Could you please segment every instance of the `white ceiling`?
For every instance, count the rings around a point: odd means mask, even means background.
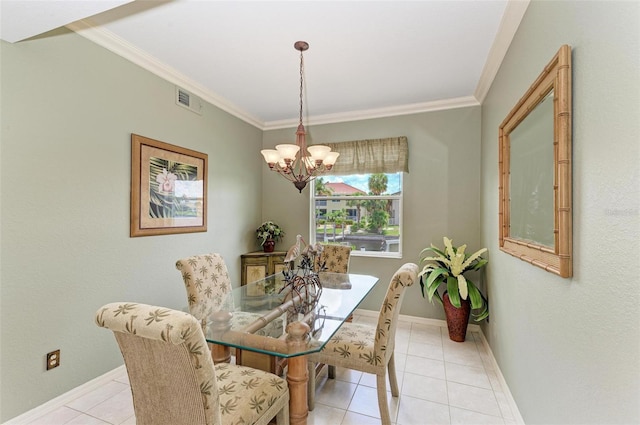
[[[311,48],[304,54],[305,74],[305,125],[402,114],[476,104],[482,101],[528,5],[528,0],[358,1],[220,1],[188,0],[160,1],[92,0],[1,0],[0,38],[13,43],[65,25],[82,35],[262,129],[285,127],[297,122],[299,107],[299,52],[292,47],[296,40],[306,40]]]

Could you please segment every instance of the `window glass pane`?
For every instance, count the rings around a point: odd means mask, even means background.
[[[354,255],[388,256],[396,258],[401,255],[402,172],[386,174],[332,175],[317,177],[312,187],[313,222],[311,228],[315,230],[310,237],[317,242],[342,244],[352,246]]]

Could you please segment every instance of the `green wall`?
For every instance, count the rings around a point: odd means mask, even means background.
[[[403,240],[403,259],[351,257],[350,272],[380,276],[380,283],[360,306],[365,309],[378,311],[392,274],[405,262],[418,262],[420,251],[431,243],[442,246],[442,236],[449,236],[458,244],[468,243],[470,249],[479,249],[480,165],[480,106],[336,124],[307,126],[311,144],[402,136],[407,136],[409,147],[409,173],[404,173]],[[301,195],[288,181],[264,167],[263,176],[263,219],[273,220],[282,225],[287,233],[285,241],[280,246],[287,247],[294,243],[296,233],[308,238],[309,232],[309,188],[304,189]],[[432,305],[421,297],[419,284],[410,289],[412,295],[405,298],[401,314],[433,318],[444,318],[442,308],[439,304]],[[264,148],[270,148],[279,143],[294,140],[295,129],[265,131],[263,142]]]
[[[637,314],[640,301],[640,281],[638,274],[640,243],[640,130],[640,2],[532,1],[529,7],[482,108],[482,245],[490,247],[491,259],[487,272],[491,310],[490,321],[484,329],[498,362],[526,424],[590,424],[640,423],[640,321]],[[573,278],[563,279],[517,259],[498,250],[498,126],[563,43],[572,45],[573,75]]]
[[[638,277],[640,228],[639,210],[640,4],[636,2],[532,2],[483,106],[329,125],[308,126],[312,143],[406,135],[410,144],[410,172],[405,176],[404,259],[353,258],[352,271],[379,275],[383,283],[364,303],[363,308],[377,309],[390,276],[403,262],[416,261],[422,248],[446,235],[475,249],[488,246],[490,263],[484,281],[491,303],[490,322],[483,326],[495,356],[526,423],[640,423],[640,322],[637,316],[640,294]],[[262,132],[206,103],[201,117],[175,105],[173,85],[74,34],[60,31],[17,44],[0,43],[0,222],[0,374],[0,422],[16,416],[122,364],[113,336],[93,324],[93,311],[106,302],[128,299],[180,308],[185,305],[183,284],[173,265],[176,259],[198,252],[215,251],[223,253],[233,275],[239,276],[239,254],[256,248],[253,229],[263,220],[272,219],[284,226],[288,237],[279,247],[289,247],[297,233],[309,235],[308,188],[300,195],[289,182],[268,171],[257,151],[294,138],[292,129]],[[560,46],[565,43],[573,46],[574,122],[573,168],[574,188],[574,278],[564,280],[498,251],[498,202],[497,127]],[[209,232],[129,239],[130,136],[131,132],[209,153]],[[442,319],[442,309],[423,300],[417,286],[403,304],[403,314]],[[61,348],[62,366],[45,373],[44,353]]]
[[[239,280],[239,254],[255,248],[254,231],[261,219],[261,131],[206,103],[201,116],[175,105],[175,86],[72,32],[60,31],[16,44],[1,42],[1,259],[1,409],[0,422],[27,411],[122,364],[122,359],[112,335],[93,324],[93,313],[104,303],[115,301],[138,301],[181,309],[187,305],[183,282],[174,265],[177,259],[194,254],[215,251],[226,257],[231,273]],[[208,233],[129,238],[130,138],[132,132],[209,154]],[[45,353],[60,348],[62,366],[45,372]]]

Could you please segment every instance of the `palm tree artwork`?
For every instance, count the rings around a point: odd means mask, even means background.
[[[156,157],[150,157],[149,188],[149,218],[181,218],[197,217],[199,208],[202,204],[202,193],[194,193],[190,189],[193,184],[197,184],[197,166],[191,165]]]

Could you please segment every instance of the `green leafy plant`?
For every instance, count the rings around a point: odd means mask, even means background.
[[[472,310],[479,312],[473,314],[476,321],[480,321],[489,316],[488,301],[478,289],[475,284],[464,276],[465,272],[479,270],[487,265],[488,261],[480,256],[488,249],[484,248],[470,255],[465,254],[466,246],[454,247],[450,239],[443,237],[445,248],[441,250],[432,244],[429,248],[425,248],[420,254],[420,265],[425,265],[419,275],[422,294],[425,298],[425,291],[429,301],[433,302],[434,297],[442,304],[442,297],[438,290],[441,285],[446,285],[446,291],[453,306],[461,308],[461,299],[470,299]]]
[[[266,221],[259,226],[256,230],[257,238],[260,242],[261,247],[268,239],[272,239],[278,243],[283,237],[285,233],[280,226],[272,221]]]

